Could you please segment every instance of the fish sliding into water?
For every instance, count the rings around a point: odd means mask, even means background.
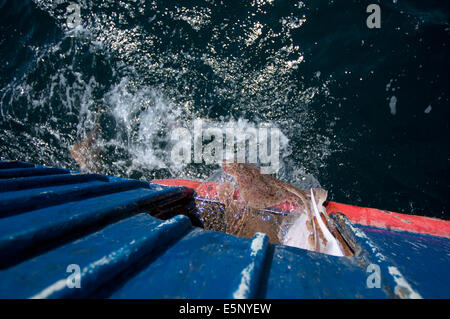
[[[281,220],[282,224],[290,226],[288,230],[296,230],[297,236],[302,235],[297,231],[302,230],[307,232],[307,243],[302,243],[301,248],[306,248],[315,251],[340,256],[344,255],[342,246],[329,230],[327,223],[326,211],[323,205],[327,196],[327,191],[319,188],[314,188],[309,191],[300,189],[290,184],[277,179],[269,174],[260,174],[260,169],[257,165],[245,163],[223,162],[222,168],[225,173],[231,176],[236,180],[242,201],[233,200],[234,188],[232,183],[226,182],[219,185],[217,189],[220,201],[224,203],[227,213],[226,222],[235,233],[242,233],[244,228],[253,225],[248,225],[251,220],[250,216],[255,214],[255,210],[257,211],[284,203],[289,203],[297,208],[286,217],[273,217],[273,225]],[[293,235],[289,232],[284,236],[279,229],[276,237],[274,234],[274,226],[271,231],[266,232],[273,243],[284,243]],[[299,227],[302,223],[306,227]]]
[[[83,171],[96,172],[98,171],[101,157],[100,149],[97,143],[98,134],[98,129],[96,128],[86,134],[85,138],[84,138],[73,145],[70,150],[71,155]]]
[[[94,126],[91,130],[85,132],[84,137],[76,142],[69,150],[72,157],[77,163],[81,170],[99,174],[103,167],[105,162],[105,150],[103,146],[103,140],[102,136],[104,132],[102,129],[101,120],[103,116],[103,122],[108,122],[109,121],[104,109],[99,107],[96,112],[96,120]]]

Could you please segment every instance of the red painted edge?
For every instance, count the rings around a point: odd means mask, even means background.
[[[198,181],[193,180],[179,179],[160,179],[158,180],[153,180],[150,182],[157,184],[167,186],[184,186],[190,188],[196,189],[203,183]]]
[[[354,223],[368,226],[372,226],[387,229],[398,230],[450,238],[450,221],[422,216],[403,214],[382,210],[371,208],[361,207],[329,201],[326,205],[328,214],[335,212],[339,212],[345,215]],[[191,180],[179,179],[165,179],[163,180],[153,180],[152,183],[169,186],[183,186],[197,190],[197,195],[205,197],[214,197],[215,193],[216,184],[211,182],[203,182]]]
[[[333,202],[328,202],[326,206],[328,213],[336,212],[340,212],[347,216],[353,223],[389,229],[399,230],[417,233],[433,235],[443,237],[450,238],[450,221],[422,216],[403,214],[371,208],[361,207]]]

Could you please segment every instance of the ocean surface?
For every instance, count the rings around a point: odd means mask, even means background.
[[[0,157],[77,169],[78,165],[70,154],[70,147],[96,129],[100,132],[92,148],[101,153],[93,170],[106,174],[143,179],[178,177],[205,179],[216,172],[219,166],[202,164],[176,165],[170,161],[171,132],[180,127],[191,128],[194,119],[203,119],[215,125],[255,128],[265,124],[278,128],[282,134],[278,177],[301,187],[320,186],[329,191],[329,199],[340,202],[426,216],[450,219],[450,139],[449,118],[450,112],[450,31],[449,26],[450,2],[414,0],[366,1],[288,1],[266,0],[231,1],[188,1],[0,0]],[[381,28],[368,28],[366,7],[371,3],[380,4]]]

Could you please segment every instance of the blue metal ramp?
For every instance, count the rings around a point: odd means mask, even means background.
[[[258,233],[252,240],[200,228],[195,213],[193,190],[181,187],[165,187],[145,182],[47,167],[21,162],[0,160],[0,298],[421,298],[449,298],[450,239],[399,232],[355,225],[339,213],[333,216],[336,226],[355,252],[354,257],[334,257],[291,247],[270,244],[266,235]],[[371,285],[372,270],[379,271],[380,285]],[[433,275],[423,271],[432,269]]]

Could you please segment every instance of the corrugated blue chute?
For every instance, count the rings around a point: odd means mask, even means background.
[[[248,298],[449,298],[450,239],[391,231],[355,225],[341,215],[332,216],[337,226],[355,252],[355,257],[336,257],[269,243],[266,235],[257,234],[251,239],[237,237],[192,226],[197,221],[191,211],[193,203],[193,190],[180,187],[165,187],[145,182],[47,167],[22,162],[2,160],[0,166],[0,298]],[[377,265],[381,277],[380,288],[367,286],[372,274],[370,265]],[[71,286],[72,279],[80,283],[79,288]],[[79,277],[73,277],[79,268]]]

